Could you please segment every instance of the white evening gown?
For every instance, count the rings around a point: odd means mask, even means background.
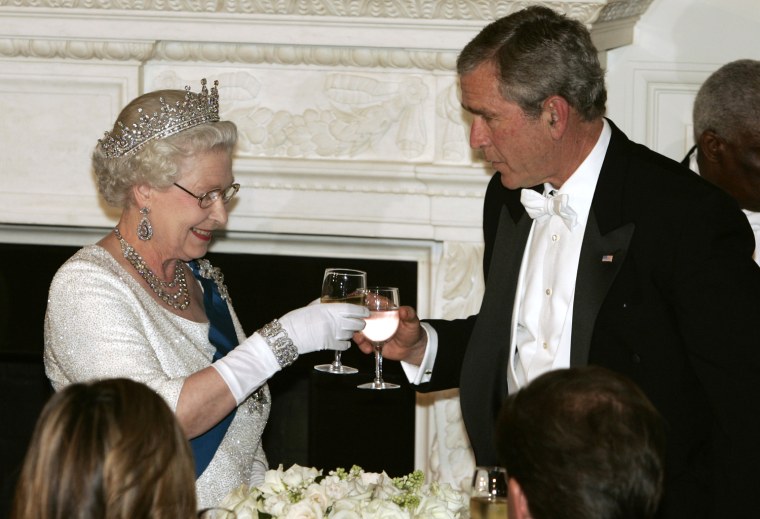
[[[173,314],[157,303],[127,271],[104,249],[96,245],[89,245],[80,250],[59,269],[51,284],[45,321],[45,337],[44,360],[47,375],[56,391],[71,383],[107,378],[123,377],[145,383],[165,399],[174,411],[186,377],[210,365],[215,348],[208,340],[209,324],[196,323]],[[260,484],[268,467],[260,439],[269,415],[271,401],[268,388],[265,384],[238,407],[236,415],[212,461],[197,481],[198,502],[201,508],[217,505],[229,491],[243,484]],[[246,338],[232,306],[228,303],[239,340]]]

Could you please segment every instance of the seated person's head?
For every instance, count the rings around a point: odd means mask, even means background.
[[[664,442],[664,428],[660,415],[638,387],[626,378],[600,367],[586,367],[557,370],[540,376],[523,389],[509,397],[502,408],[497,427],[497,439],[500,456],[508,474],[510,519],[549,519],[566,518],[571,519],[650,518],[654,515],[662,493]]]
[[[126,379],[114,379],[85,384],[73,384],[56,393],[44,408],[36,426],[18,483],[13,512],[13,519],[94,518],[132,519],[151,518],[188,519],[196,515],[196,502],[193,459],[189,445],[173,413],[163,399],[145,385]]]

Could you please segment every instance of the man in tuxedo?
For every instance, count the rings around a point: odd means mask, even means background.
[[[598,365],[548,371],[508,397],[499,416],[496,436],[502,465],[507,469],[509,519],[576,519],[653,518],[661,497],[664,472],[665,430],[661,416],[640,389],[626,377]]]
[[[457,63],[463,108],[472,116],[470,142],[497,169],[486,191],[483,216],[486,286],[479,314],[464,320],[420,322],[412,308],[402,308],[398,333],[384,346],[384,357],[400,360],[419,392],[459,387],[463,418],[478,465],[498,463],[494,434],[495,419],[506,396],[544,372],[568,366],[601,365],[628,376],[640,386],[666,420],[668,437],[667,479],[660,518],[741,517],[757,514],[755,494],[760,484],[760,271],[752,259],[754,243],[748,222],[732,198],[677,163],[629,140],[612,122],[604,118],[606,95],[603,71],[586,27],[545,7],[532,6],[489,24],[462,50]],[[372,349],[359,333],[354,340],[368,354]]]
[[[744,59],[725,64],[707,78],[697,93],[693,109],[693,120],[695,144],[682,162],[707,180],[721,188],[736,199],[749,221],[755,235],[756,246],[755,261],[760,263],[760,254],[757,250],[757,244],[760,240],[760,61]]]

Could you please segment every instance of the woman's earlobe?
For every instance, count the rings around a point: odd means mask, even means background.
[[[152,189],[149,185],[145,184],[140,184],[133,187],[133,193],[134,199],[136,203],[140,208],[146,205],[150,199]]]

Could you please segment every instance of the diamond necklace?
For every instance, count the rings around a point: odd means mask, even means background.
[[[176,260],[174,275],[174,279],[170,282],[161,281],[150,269],[139,254],[126,241],[121,235],[117,226],[113,231],[120,243],[123,255],[144,279],[159,298],[165,303],[175,309],[180,310],[185,310],[190,304],[190,299],[184,269],[180,260]],[[172,294],[166,291],[165,288],[174,288],[179,287],[176,293]]]

